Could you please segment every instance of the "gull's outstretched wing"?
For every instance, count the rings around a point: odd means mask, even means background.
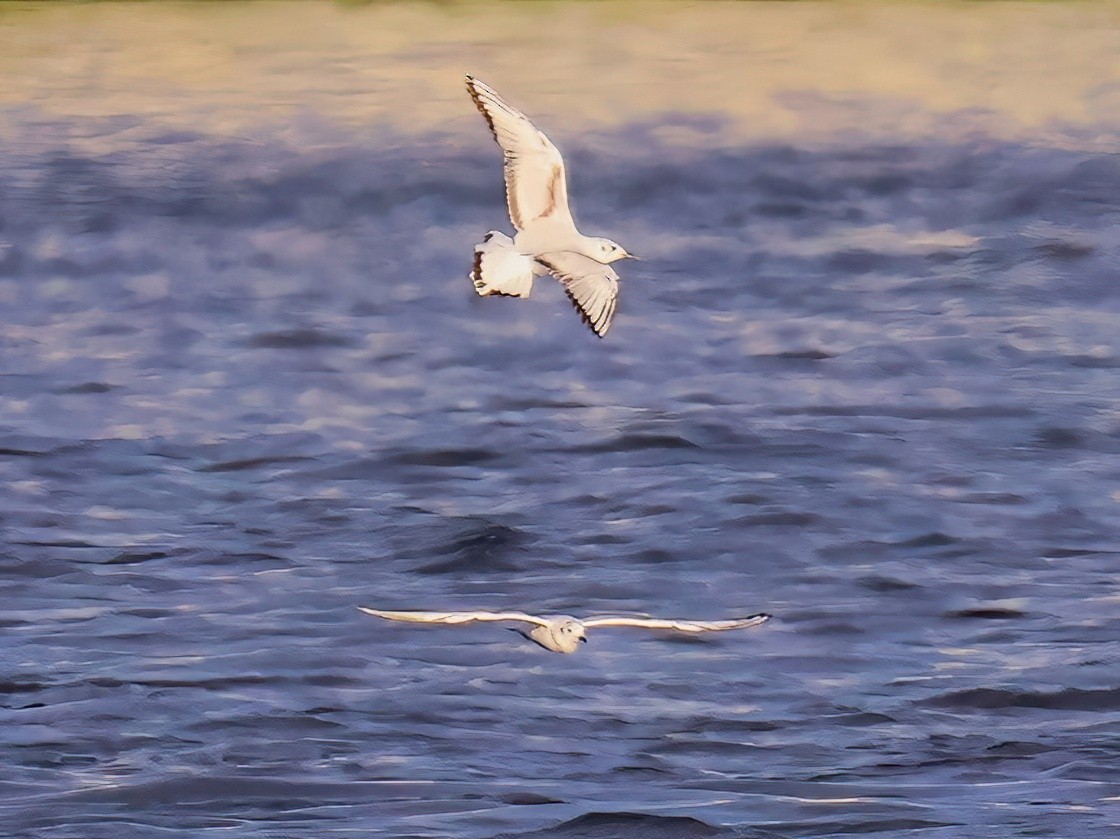
[[[582,621],[585,628],[608,626],[628,626],[655,629],[662,629],[696,633],[710,631],[718,631],[747,628],[759,625],[769,620],[771,615],[762,613],[738,619],[707,621],[698,621],[629,617],[610,617],[594,618]]]
[[[428,623],[460,624],[476,621],[518,621],[547,626],[549,622],[543,618],[519,612],[486,612],[482,611],[468,612],[401,611],[389,611],[363,607],[357,607],[362,611],[371,615],[391,620]]]
[[[565,290],[585,321],[598,336],[603,337],[610,327],[616,309],[619,290],[618,274],[609,266],[602,264],[582,254],[570,251],[545,253],[536,258],[564,285]]]
[[[538,219],[554,218],[574,227],[569,208],[564,163],[560,153],[544,134],[536,128],[526,116],[506,103],[491,87],[467,74],[466,86],[476,106],[486,120],[496,141],[504,151],[505,160],[504,171],[510,217],[515,228],[520,231]]]

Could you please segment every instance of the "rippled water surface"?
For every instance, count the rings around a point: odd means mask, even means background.
[[[8,4],[0,13],[0,417],[0,832],[16,836],[824,837],[853,835],[976,837],[1104,835],[1120,826],[1120,488],[1120,64],[1120,15],[1112,4],[823,5],[807,4]],[[603,342],[580,324],[556,283],[540,282],[530,301],[476,299],[466,277],[473,243],[505,221],[498,153],[460,84],[470,70],[533,114],[566,154],[579,222],[647,257],[624,265],[621,313]],[[702,638],[602,629],[574,657],[550,654],[491,624],[448,629],[385,623],[358,613],[356,606],[727,617],[766,609],[777,619],[761,629]]]

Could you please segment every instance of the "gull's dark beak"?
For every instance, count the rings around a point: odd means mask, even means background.
[[[640,257],[636,255],[627,252],[626,257],[628,258],[640,261],[644,260]]]

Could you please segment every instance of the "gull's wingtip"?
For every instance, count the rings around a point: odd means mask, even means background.
[[[376,616],[380,616],[380,611],[375,609],[359,606],[358,605],[358,610],[364,613]]]

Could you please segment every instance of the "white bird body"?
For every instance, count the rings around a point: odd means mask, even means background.
[[[476,621],[510,621],[534,625],[529,630],[515,629],[522,636],[553,652],[569,654],[575,652],[581,642],[586,642],[586,630],[597,627],[634,627],[695,633],[750,628],[766,622],[772,616],[764,613],[728,620],[700,621],[619,616],[605,616],[581,620],[569,615],[535,616],[520,612],[490,612],[484,611],[462,612],[408,611],[391,611],[359,607],[364,613],[390,620],[427,623],[460,624]]]
[[[468,91],[506,157],[504,171],[509,215],[516,232],[513,238],[492,230],[475,249],[474,266],[470,277],[479,296],[499,295],[529,297],[534,276],[547,273],[557,278],[588,325],[602,338],[610,327],[617,304],[619,277],[609,264],[632,255],[609,239],[585,236],[578,231],[569,207],[564,161],[555,146],[525,115],[508,104],[489,86],[469,75],[465,78]]]
[[[518,633],[546,649],[555,652],[567,654],[573,653],[578,649],[579,643],[586,643],[585,628],[576,620],[567,616],[553,616],[548,624],[537,626],[526,632],[518,629]]]

